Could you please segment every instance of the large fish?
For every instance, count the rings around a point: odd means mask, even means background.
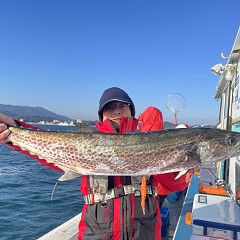
[[[27,151],[54,164],[65,171],[65,175],[59,180],[65,180],[82,175],[149,175],[161,173],[181,171],[189,169],[203,163],[211,163],[227,159],[236,156],[240,154],[240,133],[218,129],[204,128],[195,128],[166,130],[144,133],[120,134],[92,133],[86,132],[87,133],[52,132],[10,127],[9,141]]]

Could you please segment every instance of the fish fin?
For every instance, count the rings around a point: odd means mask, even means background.
[[[76,172],[72,171],[68,169],[61,168],[64,172],[64,174],[57,180],[60,181],[65,181],[80,177],[82,176],[82,175]]]
[[[176,176],[174,180],[178,179],[179,178],[183,175],[187,173],[189,171],[187,170],[183,170],[185,171],[180,171],[177,176]]]
[[[97,132],[97,129],[93,127],[92,127],[89,125],[84,123],[74,122],[74,124],[77,128],[78,126],[79,131],[82,132]]]

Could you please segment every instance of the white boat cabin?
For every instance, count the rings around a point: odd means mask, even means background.
[[[220,77],[216,90],[214,98],[221,101],[218,128],[240,132],[240,88],[239,83],[240,61],[240,27],[238,32],[231,51],[229,56],[225,57],[222,52],[223,61],[227,61],[224,67],[222,64],[217,64],[211,69],[213,73],[218,74]],[[238,157],[236,158],[230,160],[232,161],[227,160],[224,162],[218,164],[218,177],[224,179],[228,184],[231,188],[235,196],[240,200],[240,158]]]

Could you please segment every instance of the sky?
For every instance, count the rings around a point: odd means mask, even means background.
[[[240,0],[167,0],[19,0],[0,0],[0,103],[23,106],[42,107],[50,111],[75,119],[94,120],[99,119],[97,115],[99,100],[104,90],[110,87],[119,87],[125,90],[135,103],[136,117],[149,106],[154,106],[162,110],[164,121],[173,122],[174,114],[167,107],[167,102],[173,93],[179,93],[184,96],[186,103],[185,107],[177,115],[178,123],[199,124],[218,124],[220,101],[215,101],[214,96],[219,78],[210,71],[211,67],[218,63],[226,64],[226,60],[221,58],[221,52],[228,56],[231,50],[240,25]]]

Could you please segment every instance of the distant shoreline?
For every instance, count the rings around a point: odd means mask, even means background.
[[[39,123],[27,122],[28,124],[33,125],[45,125],[60,126],[76,126],[72,123],[68,123],[70,124],[66,123]]]

